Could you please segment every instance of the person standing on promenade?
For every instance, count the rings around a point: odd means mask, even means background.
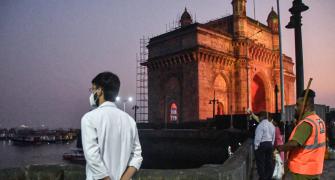
[[[273,161],[273,147],[275,139],[275,128],[273,124],[268,120],[268,113],[264,111],[262,111],[259,116],[260,122],[257,127],[256,129],[254,142],[255,154],[257,169],[259,177],[260,180],[271,180],[273,173],[274,164]]]
[[[81,119],[82,141],[84,153],[86,161],[86,180],[95,180],[99,179],[108,180],[129,180],[139,169],[143,159],[140,152],[142,152],[135,120],[125,112],[118,109],[114,103],[119,91],[120,83],[119,77],[110,72],[104,72],[99,74],[92,80],[92,84],[90,100],[90,104],[93,110],[85,114]]]
[[[290,135],[289,140],[286,144],[277,146],[276,149],[279,151],[289,151],[288,163],[288,167],[292,174],[293,180],[307,180],[311,179],[315,180],[320,179],[320,175],[322,174],[324,162],[324,158],[326,149],[326,129],[324,121],[315,113],[314,108],[314,102],[315,92],[312,90],[304,90],[303,94],[301,94],[297,101],[296,108],[296,113],[298,118],[300,114],[304,115],[299,119],[297,119],[297,124]],[[304,97],[306,92],[306,104],[304,107]]]
[[[252,109],[249,109],[245,112],[249,115],[248,118],[248,126],[249,132],[248,130],[249,136],[250,138],[254,139],[255,135],[255,132],[258,125],[260,121],[258,116],[254,114],[251,110]]]
[[[275,127],[275,136],[274,147],[281,145],[283,145],[283,138],[279,127],[280,127],[281,122],[280,119],[274,118],[272,121],[272,122]],[[283,162],[284,162],[284,152],[280,152],[280,156]]]

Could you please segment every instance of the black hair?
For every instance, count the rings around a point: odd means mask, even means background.
[[[267,111],[263,110],[264,111],[260,111],[259,114],[259,118],[262,119],[268,119],[269,121],[269,115]]]
[[[280,126],[281,122],[282,122],[279,118],[275,117],[274,119],[273,117],[273,121],[278,125],[276,126]]]
[[[314,110],[314,104],[315,92],[311,89],[310,88],[307,94],[307,100],[306,98],[307,106],[308,106],[312,109],[310,110]],[[298,96],[303,98],[307,90],[306,88],[300,95],[301,96]]]
[[[120,85],[120,81],[117,75],[114,74],[110,72],[101,72],[103,73],[99,73],[92,81],[92,85],[93,83],[97,88],[101,88],[103,90],[104,94],[104,98],[106,101],[110,101],[114,102],[119,92]]]
[[[313,98],[313,100],[315,96],[315,92],[311,89],[309,89],[307,96],[309,98]],[[307,90],[306,88],[300,95],[299,97],[304,97],[305,94]]]

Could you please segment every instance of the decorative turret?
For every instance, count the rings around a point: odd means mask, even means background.
[[[271,11],[268,16],[267,20],[268,26],[272,31],[274,33],[278,33],[278,17],[277,13],[273,10],[273,6],[271,10]]]
[[[192,24],[193,22],[191,15],[189,14],[185,6],[185,9],[181,17],[179,22],[181,27],[182,27]]]
[[[232,0],[233,11],[234,27],[234,36],[237,38],[242,38],[246,36],[247,20],[246,11],[246,0]]]
[[[233,15],[236,16],[246,16],[246,0],[232,0],[233,11]]]

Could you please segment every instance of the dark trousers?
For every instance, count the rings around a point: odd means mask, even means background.
[[[257,150],[255,152],[255,156],[258,174],[260,180],[271,180],[274,168],[273,155],[273,147],[272,142],[261,142]]]

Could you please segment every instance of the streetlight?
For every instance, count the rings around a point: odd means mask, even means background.
[[[280,7],[279,0],[276,1],[277,5],[278,21],[279,43],[280,57],[280,85],[281,103],[281,120],[284,121],[285,117],[284,96],[285,96],[284,91],[284,67],[283,60],[282,45],[282,41],[281,26],[280,11]],[[283,138],[285,142],[285,127],[283,132],[284,136]],[[277,101],[277,97],[276,95],[276,99]],[[297,65],[296,66],[297,68]],[[277,107],[278,109],[278,106]]]
[[[301,25],[302,27],[301,20],[302,17],[300,13],[309,9],[309,7],[302,3],[302,0],[294,0],[292,8],[289,9],[292,15],[290,18],[290,21],[286,27],[286,28],[290,29],[294,29],[295,35],[295,45],[296,65],[296,94],[297,98],[303,91],[304,87],[304,78],[303,57],[302,40]]]
[[[132,102],[132,97],[128,97],[128,100],[124,100],[123,102],[124,108],[124,112],[126,108],[126,103],[128,102]]]
[[[209,101],[209,104],[213,104],[213,121],[215,117],[215,104],[218,104],[220,102],[216,99],[215,94],[215,89],[214,91],[214,98]]]
[[[127,97],[129,98],[122,101],[123,103],[123,109],[125,112],[126,108],[126,103],[128,102],[132,102],[133,98],[132,100],[132,97]],[[120,102],[121,101],[121,97],[117,96],[116,99],[117,102]]]
[[[117,103],[118,102],[120,101],[120,97],[118,95],[116,98]]]

